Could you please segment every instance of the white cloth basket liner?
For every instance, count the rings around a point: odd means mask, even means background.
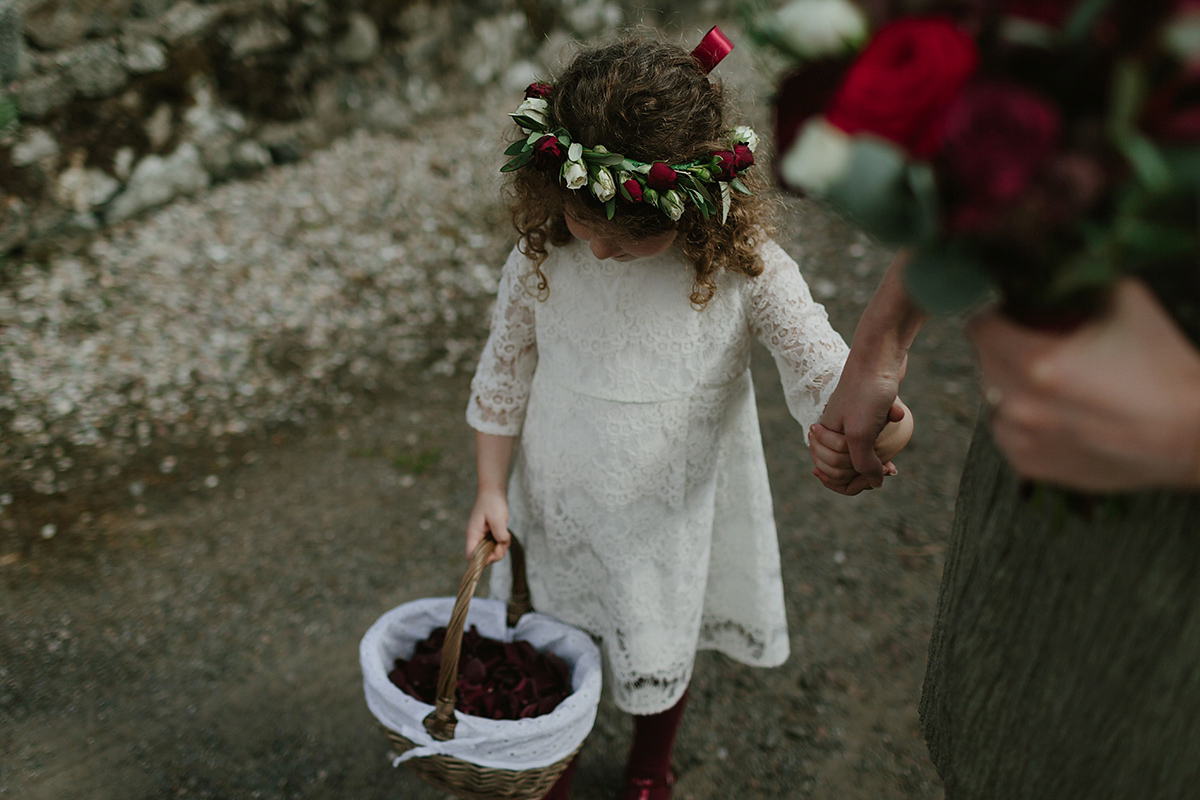
[[[572,693],[550,714],[518,720],[492,720],[455,712],[457,723],[454,738],[443,743],[432,738],[422,724],[434,707],[419,701],[392,684],[387,675],[397,658],[410,658],[417,642],[427,638],[433,629],[447,625],[456,598],[424,598],[398,606],[383,615],[365,632],[359,648],[367,705],[379,722],[417,745],[394,759],[394,766],[411,758],[438,754],[458,758],[483,767],[522,770],[548,766],[573,753],[593,727],[601,689],[600,650],[587,634],[550,616],[533,612],[524,614],[513,629],[506,625],[507,607],[502,601],[471,598],[464,631],[475,625],[482,636],[502,641],[526,640],[539,651],[551,650],[571,667]]]

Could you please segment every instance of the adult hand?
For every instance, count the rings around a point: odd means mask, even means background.
[[[904,407],[897,397],[898,388],[907,367],[907,354],[902,354],[897,361],[881,363],[875,358],[858,358],[852,350],[838,384],[826,407],[819,424],[810,435],[810,449],[818,478],[826,488],[841,494],[852,495],[881,486],[886,474],[894,474],[894,469],[888,469],[875,450],[876,441],[888,422],[895,422],[904,418]],[[822,435],[823,431],[839,433],[845,437],[844,451],[835,445],[829,449],[847,453],[849,464],[840,463],[835,471],[826,468],[835,460],[824,449],[811,446],[813,442],[828,444]]]
[[[1115,491],[1154,487],[1200,487],[1200,356],[1144,284],[1127,278],[1116,287],[1105,315],[1066,335],[1046,333],[1018,326],[994,311],[978,314],[966,327],[981,366],[984,397],[990,407],[991,427],[996,443],[1019,474],[1031,479],[1089,491]]]

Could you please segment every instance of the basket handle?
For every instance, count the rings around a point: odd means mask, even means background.
[[[435,740],[445,741],[453,738],[456,725],[454,710],[456,702],[456,687],[463,632],[470,600],[491,554],[498,544],[489,531],[473,552],[459,588],[444,640],[440,665],[435,708],[423,721],[424,727]],[[513,584],[506,617],[507,626],[514,626],[521,616],[532,609],[526,577],[524,551],[516,537],[510,532]]]

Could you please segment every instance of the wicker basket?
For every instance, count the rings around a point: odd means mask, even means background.
[[[458,758],[442,755],[433,755],[411,759],[406,762],[413,772],[425,782],[443,791],[468,800],[542,800],[579,750],[579,746],[570,755],[548,766],[523,770],[512,770],[480,766]],[[475,550],[460,584],[444,641],[435,708],[424,720],[424,727],[434,739],[445,741],[453,738],[456,722],[454,711],[456,700],[457,667],[469,602],[496,543],[489,534]],[[512,628],[525,612],[532,610],[526,578],[523,550],[514,535],[511,540],[510,555],[512,559],[513,589],[507,609],[507,625]],[[401,734],[383,727],[396,755],[417,746]]]

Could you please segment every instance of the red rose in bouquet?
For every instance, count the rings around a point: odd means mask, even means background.
[[[851,67],[824,113],[831,124],[848,134],[871,133],[898,144],[915,158],[928,158],[940,145],[946,114],[978,64],[978,51],[974,40],[949,17],[902,17],[880,29]]]
[[[978,81],[965,89],[948,115],[944,141],[938,156],[939,171],[950,191],[960,193],[961,199],[950,209],[947,227],[953,231],[964,233],[985,227],[1026,191],[1035,176],[1058,147],[1062,127],[1057,109],[1047,101],[1020,86],[1002,81]]]

